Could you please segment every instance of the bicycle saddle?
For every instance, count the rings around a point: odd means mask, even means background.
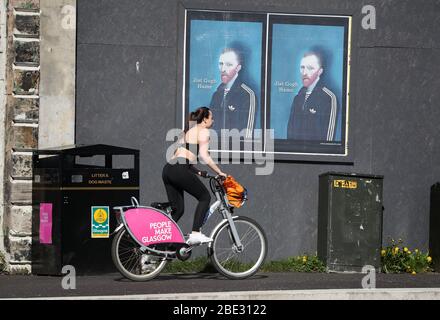
[[[164,211],[169,215],[171,215],[175,210],[175,208],[173,207],[171,202],[163,202],[165,203],[158,202],[154,202],[150,204],[151,207]]]

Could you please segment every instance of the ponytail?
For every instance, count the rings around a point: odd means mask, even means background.
[[[208,107],[200,107],[194,111],[190,113],[189,118],[189,124],[194,123],[199,124],[203,122],[203,120],[209,118],[210,110]],[[188,124],[186,124],[184,132],[186,133],[192,125],[188,126]]]
[[[190,116],[189,121],[194,121],[198,123],[196,124],[200,124],[204,119],[209,118],[209,114],[210,110],[208,107],[201,107],[196,110],[190,113]]]

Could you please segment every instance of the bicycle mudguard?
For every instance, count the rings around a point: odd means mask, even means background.
[[[142,246],[146,246],[163,243],[185,243],[184,237],[179,227],[169,216],[157,209],[149,207],[138,207],[136,208],[130,209],[122,213],[122,218],[123,222],[131,236]]]

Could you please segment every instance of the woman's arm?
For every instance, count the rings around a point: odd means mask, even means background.
[[[210,138],[208,129],[204,129],[199,132],[198,136],[199,150],[199,155],[202,160],[215,172],[219,175],[224,176],[226,177],[227,175],[221,171],[221,170],[214,162],[209,154],[209,142]]]
[[[183,130],[182,132],[178,138],[178,139],[175,143],[177,146],[175,150],[174,149],[174,154],[175,156],[177,152],[180,147],[184,144],[185,140],[185,133]]]

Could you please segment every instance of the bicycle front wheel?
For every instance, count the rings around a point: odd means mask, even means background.
[[[267,241],[265,233],[258,223],[251,219],[246,217],[234,217],[234,223],[239,237],[242,244],[242,248],[238,248],[234,242],[230,226],[228,221],[224,221],[216,230],[212,236],[213,241],[208,248],[208,253],[215,268],[223,275],[231,279],[242,279],[247,278],[255,274],[264,262],[267,252]]]
[[[160,257],[145,253],[140,250],[140,246],[130,235],[124,227],[116,235],[112,243],[112,258],[115,265],[121,274],[125,277],[134,281],[144,281],[152,279],[158,275],[165,266],[167,261]]]

